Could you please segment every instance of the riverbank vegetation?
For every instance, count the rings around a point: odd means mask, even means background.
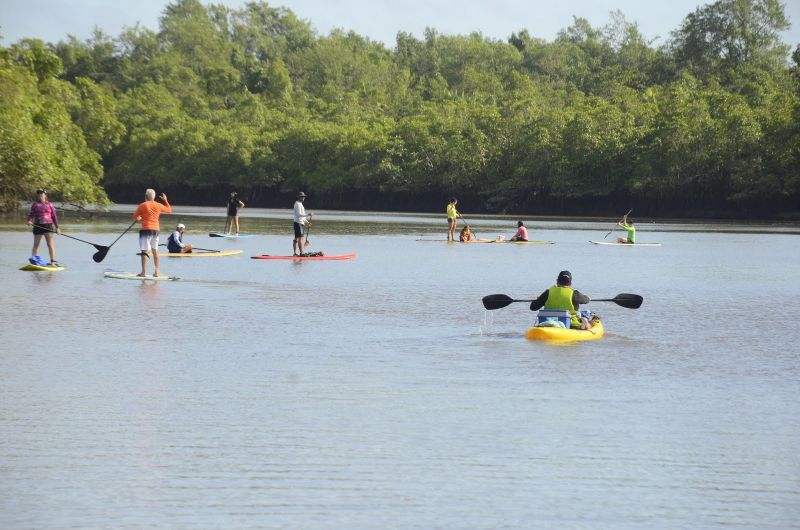
[[[0,199],[8,207],[45,185],[54,199],[78,205],[138,201],[147,186],[165,191],[176,204],[219,204],[235,188],[251,206],[284,206],[300,188],[311,195],[317,208],[441,211],[450,196],[457,196],[466,211],[494,213],[612,214],[635,204],[638,215],[765,217],[797,213],[800,182],[800,45],[793,52],[779,37],[789,23],[778,0],[722,0],[697,8],[668,38],[650,42],[619,12],[611,13],[608,25],[597,29],[579,17],[550,42],[521,30],[502,41],[475,35],[443,35],[429,28],[421,38],[400,32],[393,48],[341,29],[322,36],[287,9],[255,1],[238,10],[194,0],[176,0],[166,7],[157,30],[136,26],[113,38],[99,30],[85,42],[71,37],[55,44],[27,38],[0,49]]]

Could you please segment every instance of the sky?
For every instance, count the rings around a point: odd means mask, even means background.
[[[271,7],[283,6],[290,9],[300,18],[309,22],[319,35],[326,35],[335,27],[354,32],[393,47],[397,33],[402,31],[421,38],[426,27],[431,27],[441,34],[462,35],[479,32],[486,37],[505,41],[512,33],[525,29],[534,37],[552,40],[559,31],[572,25],[574,16],[586,18],[593,27],[602,27],[610,21],[609,12],[620,10],[628,22],[636,23],[645,39],[659,45],[669,39],[670,32],[678,28],[685,17],[699,6],[711,3],[699,0],[411,0],[277,0],[268,2]],[[72,35],[82,40],[88,38],[95,25],[114,38],[125,28],[138,24],[153,30],[158,30],[159,19],[169,0],[0,0],[0,44],[7,46],[22,38],[33,37],[55,43]],[[793,28],[781,35],[792,50],[800,43],[800,0],[782,0]],[[248,0],[201,0],[203,4],[216,3],[239,9]]]

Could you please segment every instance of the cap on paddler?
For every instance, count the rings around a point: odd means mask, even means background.
[[[300,191],[296,197],[297,199],[307,197],[307,196],[304,192]]]
[[[557,285],[571,285],[572,280],[572,276],[570,272],[565,270],[560,272],[557,278]]]
[[[178,230],[185,230],[185,225],[181,223],[179,223],[176,228]]]

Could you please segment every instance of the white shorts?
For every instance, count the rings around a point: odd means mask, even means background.
[[[157,250],[159,243],[159,231],[151,230],[139,230],[139,245],[141,251]]]

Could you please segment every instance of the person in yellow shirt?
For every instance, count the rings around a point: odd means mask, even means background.
[[[448,222],[448,235],[447,242],[455,241],[455,232],[457,224],[457,218],[462,216],[459,213],[456,208],[457,202],[458,202],[456,198],[452,198],[446,209]]]
[[[139,204],[133,215],[134,221],[141,221],[141,228],[139,234],[139,239],[141,262],[141,273],[137,275],[142,277],[146,276],[146,260],[149,256],[149,251],[152,251],[154,260],[154,272],[153,276],[159,276],[159,268],[158,243],[160,227],[159,221],[161,213],[171,213],[172,209],[165,194],[161,193],[159,198],[163,203],[155,201],[156,193],[154,189],[147,189],[145,193],[145,201]]]

